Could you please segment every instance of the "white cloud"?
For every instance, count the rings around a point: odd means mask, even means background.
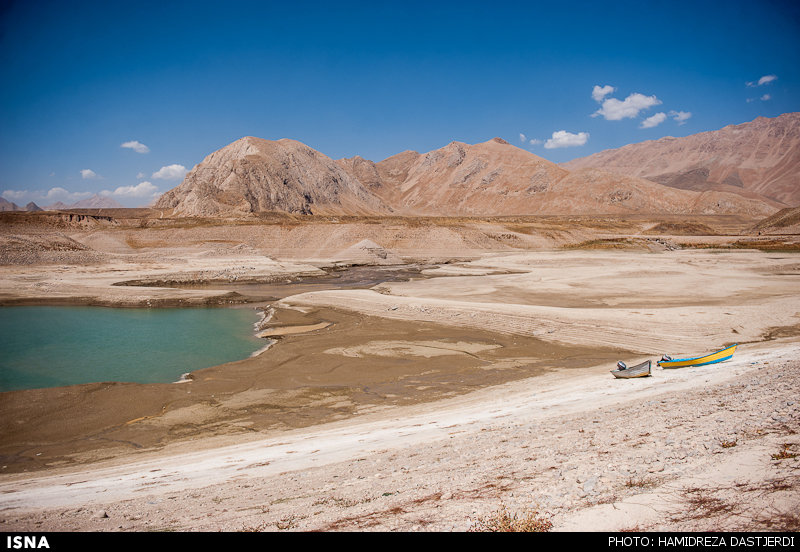
[[[667,116],[664,112],[659,112],[647,118],[640,124],[640,128],[652,128],[659,125],[666,120]]]
[[[763,94],[760,99],[763,101],[766,101],[771,99],[771,95],[769,94]]]
[[[141,198],[154,197],[159,195],[158,188],[148,181],[144,181],[134,186],[124,186],[116,188],[114,191],[104,190],[99,193],[105,197],[112,196],[123,198]]]
[[[146,177],[146,175],[144,173],[140,172],[137,175],[136,179],[142,179]]]
[[[547,149],[551,149],[567,147],[581,146],[585,144],[589,137],[589,133],[584,132],[580,132],[576,134],[563,130],[559,131],[553,132],[552,137],[545,142],[544,147]]]
[[[58,200],[65,199],[75,201],[94,195],[90,192],[72,192],[60,187],[53,187],[44,194],[40,192],[34,192],[34,194],[42,199],[53,200]]]
[[[148,153],[150,150],[146,145],[138,141],[135,140],[122,143],[120,147],[124,148],[128,148],[138,153],[143,154]]]
[[[71,192],[61,187],[54,187],[45,192],[40,190],[5,190],[0,195],[8,200],[17,201],[21,200],[43,202],[66,201],[76,201],[94,195],[90,192]]]
[[[529,144],[533,145],[537,145],[542,143],[542,140],[536,139],[530,139],[529,142]]]
[[[651,96],[646,96],[639,93],[632,93],[623,101],[613,98],[609,98],[604,100],[600,109],[591,116],[601,115],[607,120],[620,120],[626,118],[634,118],[638,116],[641,111],[662,103],[655,95]]]
[[[22,199],[28,196],[29,192],[26,190],[17,191],[15,190],[4,190],[0,195],[2,197],[6,199],[6,200],[15,201]]]
[[[617,89],[609,85],[606,85],[602,87],[595,85],[592,92],[592,98],[599,103],[609,94],[613,93]]]
[[[187,170],[183,165],[177,164],[173,164],[171,165],[165,166],[152,174],[152,178],[168,180],[179,180],[183,179],[187,172]]]
[[[98,176],[93,170],[89,169],[84,169],[80,171],[80,172],[83,179],[94,179],[98,178]]]
[[[669,116],[673,118],[679,125],[683,125],[692,116],[692,112],[676,111],[673,110],[669,112]]]
[[[524,133],[520,133],[519,136],[521,142],[525,142],[527,138],[525,134]]]
[[[745,84],[749,87],[763,86],[764,84],[768,84],[778,79],[776,75],[772,74],[763,76],[756,82],[748,82]]]

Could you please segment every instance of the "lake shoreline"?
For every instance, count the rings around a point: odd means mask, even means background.
[[[778,440],[795,443],[780,424],[797,424],[796,405],[763,403],[769,392],[780,398],[794,390],[796,365],[797,259],[792,253],[690,250],[645,250],[495,251],[423,271],[422,279],[384,283],[369,289],[313,290],[267,302],[276,309],[267,327],[310,326],[320,328],[304,334],[282,336],[266,355],[198,371],[189,383],[154,385],[100,384],[4,396],[0,431],[4,472],[0,472],[2,523],[12,530],[35,526],[80,530],[143,530],[156,527],[184,530],[278,530],[422,529],[461,530],[505,503],[516,509],[553,496],[546,504],[562,528],[594,499],[621,505],[639,489],[625,484],[642,482],[658,492],[696,470],[709,487],[719,484],[712,468],[725,458],[715,439],[738,441],[732,453],[759,454],[768,463],[752,473],[765,485],[788,464],[768,464]],[[285,275],[316,271],[311,259],[279,261],[209,249],[188,248],[165,255],[138,253],[141,265],[119,255],[101,265],[1,267],[0,297],[89,297],[135,305],[147,300],[219,300],[218,290],[112,287],[117,281],[204,269],[234,276],[262,271]],[[698,356],[734,342],[741,344],[731,362],[628,381],[614,379],[609,372],[620,359],[631,365],[662,356]],[[647,519],[639,512],[611,526],[612,516],[591,520],[591,527],[617,530]],[[669,429],[657,419],[642,429],[637,411],[667,416],[678,413]],[[645,463],[639,452],[685,455],[681,462]],[[177,496],[184,497],[173,515],[165,516],[157,504]],[[632,466],[639,462],[645,471],[608,474],[607,464]],[[692,417],[701,414],[725,430],[712,435]],[[104,509],[115,522],[106,526],[91,517],[95,509]],[[615,434],[604,435],[593,421],[614,420]],[[602,444],[610,461],[597,464],[597,450],[583,438]],[[742,420],[754,420],[753,434],[735,433]],[[748,379],[759,369],[770,377],[754,387]],[[749,397],[742,409],[713,407]],[[86,235],[96,245],[118,234]],[[574,462],[584,460],[588,470],[572,472]],[[756,437],[757,430],[770,431],[769,443]],[[197,480],[187,476],[191,466],[199,468]]]

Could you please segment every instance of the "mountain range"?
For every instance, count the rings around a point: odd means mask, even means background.
[[[498,138],[474,145],[456,141],[430,152],[405,151],[376,163],[358,156],[336,161],[300,142],[291,139],[269,140],[246,136],[210,154],[188,173],[181,184],[162,195],[154,207],[172,210],[175,216],[213,216],[236,217],[272,211],[309,215],[495,216],[548,214],[569,215],[643,213],[650,214],[736,214],[760,218],[800,204],[800,113],[787,113],[771,119],[760,117],[750,122],[680,138],[670,137],[626,145],[558,165]],[[58,203],[45,207],[49,210],[84,208],[118,208],[122,205],[108,197],[97,195],[69,205]],[[40,209],[33,201],[23,208],[0,197],[0,210],[34,211]]]
[[[750,122],[727,126],[717,131],[705,132],[681,138],[669,137],[629,145],[616,149],[604,151],[562,164],[568,171],[591,167],[620,174],[643,178],[675,188],[699,191],[717,190],[734,193],[747,197],[772,201],[777,206],[800,206],[800,113],[786,113],[774,118],[759,117]]]
[[[42,208],[33,202],[29,202],[25,207],[21,207],[0,197],[0,211],[25,211],[29,212],[47,210],[85,209],[108,208],[123,208],[121,204],[112,198],[96,194],[90,197],[71,204],[66,204],[62,202],[57,202]]]
[[[760,118],[748,123],[681,138],[669,137],[609,150],[558,165],[498,138],[472,145],[457,141],[425,154],[407,150],[377,163],[357,156],[336,161],[300,142],[287,139],[273,141],[252,137],[243,137],[206,157],[188,173],[181,185],[165,193],[154,206],[181,216],[241,216],[269,210],[300,214],[351,215],[490,216],[538,214],[617,214],[634,213],[770,215],[782,208],[800,203],[800,113],[788,113],[773,119]]]
[[[37,205],[33,202],[29,202],[25,207],[21,207],[16,204],[5,199],[0,196],[0,212],[5,211],[41,211],[42,209]]]

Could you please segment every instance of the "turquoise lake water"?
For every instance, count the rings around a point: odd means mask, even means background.
[[[152,383],[178,381],[183,373],[246,358],[266,345],[267,341],[254,337],[253,325],[260,317],[253,309],[197,308],[175,309],[130,309],[91,307],[32,307],[0,307],[0,391],[39,388],[105,381]]]

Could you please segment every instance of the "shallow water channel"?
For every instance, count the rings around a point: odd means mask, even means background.
[[[183,308],[144,309],[72,306],[20,306],[0,308],[0,392],[108,381],[147,383],[164,383],[177,381],[185,373],[246,358],[269,343],[254,336],[254,325],[262,315],[252,308]],[[296,278],[282,283],[208,284],[201,287],[220,288],[238,292],[255,302],[268,301],[312,290],[368,288],[385,281],[405,280],[419,272],[418,267],[353,267],[321,277]]]

